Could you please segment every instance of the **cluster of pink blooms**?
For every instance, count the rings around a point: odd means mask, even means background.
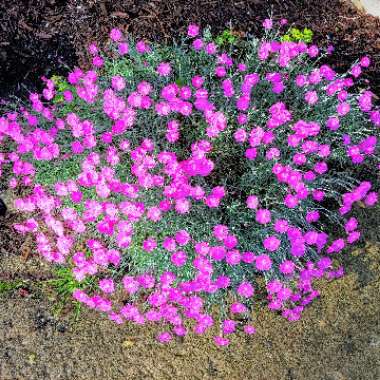
[[[165,344],[175,336],[185,336],[189,331],[188,319],[195,334],[202,334],[220,324],[220,333],[213,338],[218,346],[228,345],[230,334],[240,331],[250,335],[255,333],[255,327],[234,317],[241,314],[247,319],[255,294],[254,275],[265,274],[268,306],[270,310],[279,312],[290,321],[298,321],[304,308],[320,295],[313,285],[320,278],[332,279],[341,277],[345,271],[335,263],[335,255],[360,238],[357,219],[349,214],[357,201],[371,207],[378,202],[378,194],[369,181],[364,181],[341,197],[341,207],[337,212],[344,222],[344,236],[330,235],[317,227],[323,202],[329,195],[319,180],[331,171],[327,162],[336,147],[325,135],[334,136],[334,144],[340,144],[355,165],[375,156],[378,145],[376,134],[380,124],[380,112],[372,103],[373,94],[367,90],[354,99],[347,91],[371,61],[366,57],[353,67],[349,76],[341,78],[326,64],[309,73],[290,75],[289,67],[297,66],[297,60],[317,57],[320,53],[318,47],[299,42],[262,41],[257,50],[258,60],[279,70],[266,73],[248,72],[247,63],[237,62],[213,42],[201,37],[199,25],[190,25],[187,30],[192,49],[198,54],[207,54],[214,65],[210,75],[217,84],[217,93],[212,92],[207,75],[195,74],[185,86],[177,84],[174,63],[163,61],[151,68],[160,85],[151,80],[142,80],[131,86],[122,75],[114,75],[106,89],[99,80],[105,60],[94,42],[88,49],[93,56],[93,69],[85,72],[77,68],[67,76],[71,89],[63,92],[65,103],[71,103],[77,97],[87,105],[100,105],[103,118],[100,125],[71,111],[63,119],[55,116],[56,106],[45,104],[54,98],[57,91],[52,80],[47,79],[42,95],[30,95],[31,111],[23,110],[0,117],[0,143],[9,138],[15,145],[14,153],[0,154],[0,174],[3,165],[12,165],[14,175],[8,184],[14,188],[19,184],[30,187],[29,195],[15,200],[15,208],[34,215],[13,226],[22,234],[34,234],[38,253],[51,263],[69,264],[77,281],[96,276],[97,292],[77,288],[73,295],[76,300],[107,315],[109,319],[119,324],[131,321],[140,325],[150,322],[163,324],[167,329],[156,337]],[[146,223],[156,226],[171,215],[189,217],[194,204],[204,205],[210,212],[224,203],[230,189],[224,185],[208,187],[199,185],[196,179],[206,181],[215,171],[215,161],[211,158],[216,143],[226,134],[230,135],[250,166],[267,164],[274,183],[283,189],[276,200],[290,212],[296,209],[308,225],[299,226],[255,194],[247,195],[245,206],[254,217],[256,227],[266,232],[262,241],[254,242],[256,252],[241,250],[238,234],[222,223],[216,224],[203,240],[197,240],[185,229],[180,229],[172,236],[147,236],[138,244],[142,254],[154,256],[160,248],[168,258],[172,269],[157,273],[153,271],[135,275],[126,272],[119,285],[106,268],[118,268],[134,245],[136,226]],[[51,191],[35,181],[36,169],[28,160],[30,153],[35,161],[48,161],[80,156],[81,163],[79,176],[66,181],[57,180]],[[139,117],[146,114],[163,119],[165,145],[174,148],[166,151],[149,136],[134,145],[128,137],[139,125]],[[321,121],[297,119],[297,110],[282,96],[290,85],[301,94],[297,107],[303,102],[310,115],[320,102],[336,100],[335,111]],[[345,129],[346,117],[354,109],[361,111],[376,132],[359,140],[340,131]],[[144,40],[131,45],[120,30],[112,29],[110,37],[122,59],[133,51],[142,56],[153,51]],[[232,293],[228,316],[219,322],[205,308],[207,296],[222,291]],[[186,157],[177,155],[175,148],[187,134],[192,117],[202,125],[201,137],[192,142]],[[258,111],[256,90],[269,84],[276,100]],[[215,269],[224,266],[233,269],[243,265],[253,276],[239,279]],[[63,154],[57,139],[63,131],[71,136],[70,153]],[[121,181],[117,168],[129,161],[130,178]],[[184,266],[191,266],[194,274],[190,280],[183,280],[178,274]],[[124,305],[113,299],[121,291],[129,298]],[[265,19],[263,26],[270,33],[274,21]],[[156,201],[146,201],[144,195],[154,192]],[[318,260],[311,260],[307,254],[312,251],[318,254]],[[86,200],[86,191],[92,191],[96,196]],[[77,205],[83,206],[83,211],[77,211]]]

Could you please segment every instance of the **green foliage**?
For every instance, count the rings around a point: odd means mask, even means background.
[[[291,41],[298,42],[302,41],[306,43],[311,43],[313,38],[313,32],[311,29],[305,28],[301,30],[297,28],[293,27],[289,29],[289,30],[286,34],[281,37],[281,41]]]
[[[73,88],[66,80],[63,76],[53,75],[50,79],[52,80],[55,85],[56,93],[56,94],[52,101],[55,104],[65,103],[64,102],[63,92],[66,90],[72,90]]]
[[[48,161],[37,161],[34,165],[36,169],[36,182],[40,183],[44,185],[54,185],[58,181],[66,181],[70,179],[76,178],[80,171],[80,165],[82,157],[79,155],[74,155],[64,160],[62,159],[58,161],[54,160]]]
[[[73,310],[74,318],[75,320],[79,317],[82,305],[78,302],[73,300],[72,294],[75,289],[94,289],[95,285],[94,280],[90,278],[86,278],[84,281],[80,282],[75,279],[72,272],[71,268],[64,266],[57,266],[53,271],[53,279],[45,281],[44,284],[47,285],[56,293],[57,297],[56,303],[53,309],[54,315],[59,315],[66,306],[71,306]]]
[[[0,281],[0,296],[7,293],[20,288],[24,286],[24,281],[20,280],[17,280],[3,281],[4,280]]]
[[[232,30],[228,29],[226,29],[220,34],[216,37],[215,41],[218,46],[230,45],[234,44],[237,40],[237,38],[234,34]]]

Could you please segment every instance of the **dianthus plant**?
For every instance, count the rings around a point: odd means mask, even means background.
[[[337,257],[360,238],[354,204],[373,206],[377,201],[378,184],[369,182],[357,168],[360,164],[370,169],[372,180],[378,175],[378,133],[380,125],[380,112],[373,103],[374,95],[360,78],[362,69],[370,65],[370,58],[364,57],[345,74],[337,74],[329,65],[321,63],[330,52],[301,41],[285,41],[270,20],[265,20],[265,35],[260,39],[248,37],[218,47],[208,29],[201,34],[198,25],[189,25],[187,35],[180,43],[169,46],[155,46],[141,40],[136,42],[117,29],[111,30],[109,46],[101,52],[96,43],[91,44],[92,68],[86,72],[78,68],[69,73],[67,80],[43,78],[46,86],[41,94],[31,93],[29,105],[3,115],[0,119],[0,140],[13,150],[0,156],[2,166],[12,165],[14,175],[8,183],[12,188],[23,186],[26,195],[15,200],[15,207],[26,215],[25,220],[13,226],[21,233],[34,235],[37,253],[50,262],[70,267],[77,282],[93,285],[74,290],[73,297],[78,301],[105,314],[117,324],[132,322],[142,325],[150,322],[159,324],[163,330],[157,337],[162,343],[192,331],[200,335],[211,329],[216,345],[229,344],[229,335],[237,331],[253,334],[252,307],[263,294],[266,306],[291,321],[298,320],[306,306],[319,296],[314,280],[325,278],[330,280],[344,275]]]

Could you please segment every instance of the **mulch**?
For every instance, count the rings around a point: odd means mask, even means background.
[[[6,0],[2,0],[0,7],[0,98],[12,95],[24,97],[31,90],[39,89],[41,75],[64,74],[68,68],[76,65],[87,66],[88,58],[85,47],[92,41],[106,42],[110,27],[116,26],[136,36],[148,39],[152,41],[173,39],[183,33],[190,22],[196,22],[204,26],[211,25],[213,32],[219,32],[228,27],[241,31],[258,34],[262,32],[261,22],[270,15],[275,19],[286,18],[297,26],[311,28],[315,33],[315,40],[318,44],[325,45],[330,42],[335,45],[336,51],[329,61],[336,69],[346,70],[354,60],[366,54],[370,55],[375,62],[365,76],[371,81],[374,91],[380,95],[380,40],[380,19],[359,12],[348,1],[332,0],[234,0],[230,1],[220,0],[100,0]]]

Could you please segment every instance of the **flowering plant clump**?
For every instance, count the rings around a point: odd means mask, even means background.
[[[344,275],[337,255],[360,239],[358,221],[353,214],[356,202],[372,207],[378,200],[378,185],[354,176],[360,163],[379,170],[378,139],[380,112],[373,104],[373,94],[367,87],[353,87],[362,70],[370,65],[370,58],[364,57],[345,74],[338,74],[327,64],[317,63],[327,53],[302,41],[282,41],[271,20],[265,20],[263,38],[236,39],[225,52],[215,43],[209,30],[201,32],[198,25],[189,25],[186,39],[172,46],[153,46],[142,40],[135,42],[117,29],[111,30],[109,50],[102,53],[95,42],[89,46],[93,67],[88,72],[77,68],[66,79],[44,79],[46,86],[41,94],[30,94],[30,105],[0,117],[0,142],[11,144],[13,151],[0,156],[1,166],[12,165],[14,175],[9,182],[11,189],[21,185],[30,189],[26,196],[15,199],[15,207],[27,215],[24,221],[13,226],[22,234],[33,234],[39,254],[49,262],[68,266],[78,283],[89,284],[73,291],[73,299],[105,314],[116,323],[158,323],[165,329],[156,337],[163,343],[192,331],[199,335],[213,330],[216,345],[228,345],[230,334],[241,330],[250,335],[256,331],[249,318],[260,284],[264,283],[268,308],[291,321],[298,320],[306,306],[319,296],[315,281],[322,278],[333,279]],[[218,305],[219,314],[211,312],[211,305]]]

